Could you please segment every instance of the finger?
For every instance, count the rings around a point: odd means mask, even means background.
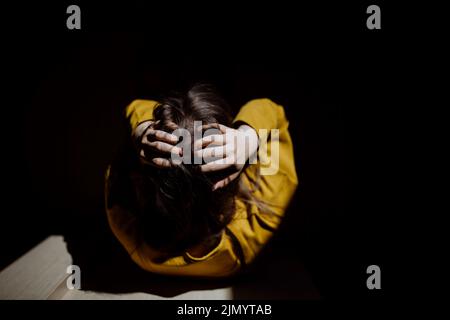
[[[165,142],[173,144],[177,142],[178,142],[178,137],[175,135],[165,132],[166,131],[151,129],[152,128],[148,129],[146,134],[146,138],[149,142],[152,139],[154,139]]]
[[[144,143],[144,144],[161,152],[168,153],[172,153],[177,154],[181,156],[182,154],[182,149],[179,147],[168,144],[164,142],[158,141],[154,141],[152,142],[148,142]]]
[[[176,163],[168,159],[164,158],[157,157],[150,160],[148,158],[146,155],[144,150],[142,149],[140,152],[140,160],[142,164],[154,166],[161,168],[167,168],[176,166]]]
[[[157,166],[157,167],[164,168],[169,168],[175,165],[169,160],[164,158],[155,158],[153,159],[152,160],[153,164]]]
[[[205,125],[203,126],[199,126],[199,132],[197,132],[197,136],[198,136],[201,138],[214,135],[222,135],[223,133],[217,128],[214,126],[212,129],[209,125]],[[208,128],[205,130],[203,130],[203,128]]]
[[[234,173],[222,180],[221,180],[214,184],[212,190],[214,191],[220,188],[222,188],[229,184],[232,181],[237,178],[240,172],[235,172],[237,173]]]
[[[171,121],[169,121],[166,125],[169,129],[174,130],[178,129],[178,125],[175,123]]]
[[[225,159],[221,159],[206,163],[205,165],[201,165],[200,168],[202,172],[210,172],[222,170],[234,165],[228,158],[223,158]]]
[[[221,124],[217,123],[209,123],[211,124],[206,124],[202,126],[202,129],[204,130],[213,129],[211,128],[218,129],[224,135],[229,128]]]
[[[226,143],[226,135],[220,134],[216,134],[214,135],[210,135],[198,140],[194,142],[194,146],[197,150],[198,149],[205,147],[205,146],[214,145],[218,146],[223,145]]]
[[[153,125],[153,121],[149,120],[148,120],[139,124],[136,128],[134,134],[135,137],[139,138],[143,139],[142,138],[145,134],[146,131]]]
[[[217,147],[208,147],[201,150],[200,151],[203,158],[222,158],[227,155],[227,148],[224,147],[224,146],[221,146]]]

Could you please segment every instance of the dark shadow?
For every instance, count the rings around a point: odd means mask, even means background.
[[[172,297],[193,290],[210,290],[231,286],[231,280],[211,280],[164,276],[150,273],[137,266],[130,258],[125,250],[116,239],[110,230],[106,220],[106,216],[96,215],[85,217],[79,221],[80,228],[70,228],[73,229],[63,235],[69,252],[72,257],[73,264],[78,265],[82,271],[81,284],[82,290],[119,294],[140,292],[152,294],[164,297]]]
[[[319,291],[315,285],[301,258],[288,250],[277,247],[274,242],[271,242],[248,268],[248,270],[239,276],[233,287],[233,299],[260,300],[282,300],[286,299],[305,300],[315,300],[321,298]]]
[[[241,274],[233,278],[212,280],[164,276],[150,273],[141,269],[133,262],[109,229],[105,215],[99,214],[100,208],[96,213],[78,216],[63,235],[69,252],[72,257],[72,263],[79,266],[82,272],[81,283],[82,290],[118,294],[141,292],[166,297],[173,297],[192,290],[209,290],[228,287],[232,287],[232,294],[234,299],[319,299],[319,294],[303,264],[295,251],[289,252],[289,248],[283,249],[282,234],[276,234],[253,264]]]
[[[239,278],[233,287],[233,295],[234,299],[269,299],[273,300],[288,299],[301,299],[314,300],[323,298],[315,282],[309,270],[306,259],[306,248],[311,245],[308,238],[305,235],[304,229],[310,227],[306,223],[307,212],[305,206],[297,201],[303,193],[300,187],[291,203],[279,228],[275,233],[273,237],[263,249],[257,258]]]
[[[233,287],[233,298],[239,300],[243,299],[254,300],[283,300],[287,299],[304,300],[315,300],[321,298],[318,290],[313,283],[310,275],[301,260],[295,257],[289,256],[289,253],[277,251],[278,252],[263,253],[244,275],[240,277]]]

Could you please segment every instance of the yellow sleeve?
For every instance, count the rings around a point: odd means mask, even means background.
[[[298,180],[295,166],[293,146],[288,129],[289,123],[285,115],[284,108],[268,99],[257,99],[249,102],[243,106],[234,121],[246,123],[257,131],[260,139],[260,148],[258,156],[258,163],[248,166],[241,177],[243,181],[250,189],[254,189],[255,183],[259,186],[253,193],[255,197],[262,201],[264,205],[268,207],[271,211],[262,210],[253,204],[250,208],[242,201],[238,199],[235,217],[228,226],[229,230],[234,234],[239,244],[246,263],[250,263],[257,255],[271,237],[274,231],[278,228],[298,185]],[[277,129],[279,138],[277,147],[275,142],[270,136],[265,142],[269,161],[264,165],[260,160],[261,156],[260,152],[264,137],[260,130],[265,130]],[[270,171],[265,175],[262,169],[267,166],[276,168]],[[261,172],[258,178],[255,169]],[[271,133],[271,136],[277,135]]]
[[[133,132],[139,124],[145,121],[152,120],[153,116],[153,112],[158,104],[158,102],[151,100],[134,100],[131,104],[126,107],[126,116],[130,123]]]
[[[255,129],[260,139],[260,158],[265,158],[263,163],[258,163],[262,169],[273,166],[275,170],[266,170],[265,172],[270,174],[262,175],[268,177],[282,174],[286,176],[293,184],[298,185],[298,180],[295,165],[292,140],[288,130],[289,123],[286,117],[283,107],[275,103],[269,99],[256,99],[250,101],[242,107],[233,122],[244,122]],[[278,151],[275,155],[277,148],[273,144],[271,138],[275,136],[270,131],[275,128],[278,132]],[[264,149],[261,144],[267,141],[267,155],[261,153]],[[262,130],[267,130],[266,132],[271,135],[264,136]],[[269,139],[261,141],[263,137]]]

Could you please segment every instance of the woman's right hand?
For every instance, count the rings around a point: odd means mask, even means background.
[[[144,164],[152,165],[161,168],[169,168],[174,165],[171,159],[171,153],[182,155],[182,149],[174,145],[178,142],[178,137],[174,135],[161,130],[154,129],[155,122],[151,121],[145,121],[137,126],[134,132],[134,136],[138,148],[140,159]],[[174,129],[176,129],[176,125],[174,123]]]

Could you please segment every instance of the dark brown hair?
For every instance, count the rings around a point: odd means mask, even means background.
[[[211,240],[218,236],[231,220],[235,211],[235,197],[238,193],[239,183],[237,179],[225,187],[212,191],[213,184],[223,177],[224,173],[220,172],[206,174],[200,171],[200,164],[182,164],[171,168],[162,169],[144,165],[140,167],[139,173],[135,175],[133,181],[136,199],[136,212],[143,240],[154,248],[172,252],[181,252],[194,245]],[[229,127],[233,124],[228,105],[210,85],[201,84],[193,87],[184,94],[174,94],[161,100],[154,112],[153,117],[157,124],[156,129],[172,132],[171,123],[175,123],[178,127],[189,130],[193,138],[194,121],[200,121],[204,124],[219,123]]]

